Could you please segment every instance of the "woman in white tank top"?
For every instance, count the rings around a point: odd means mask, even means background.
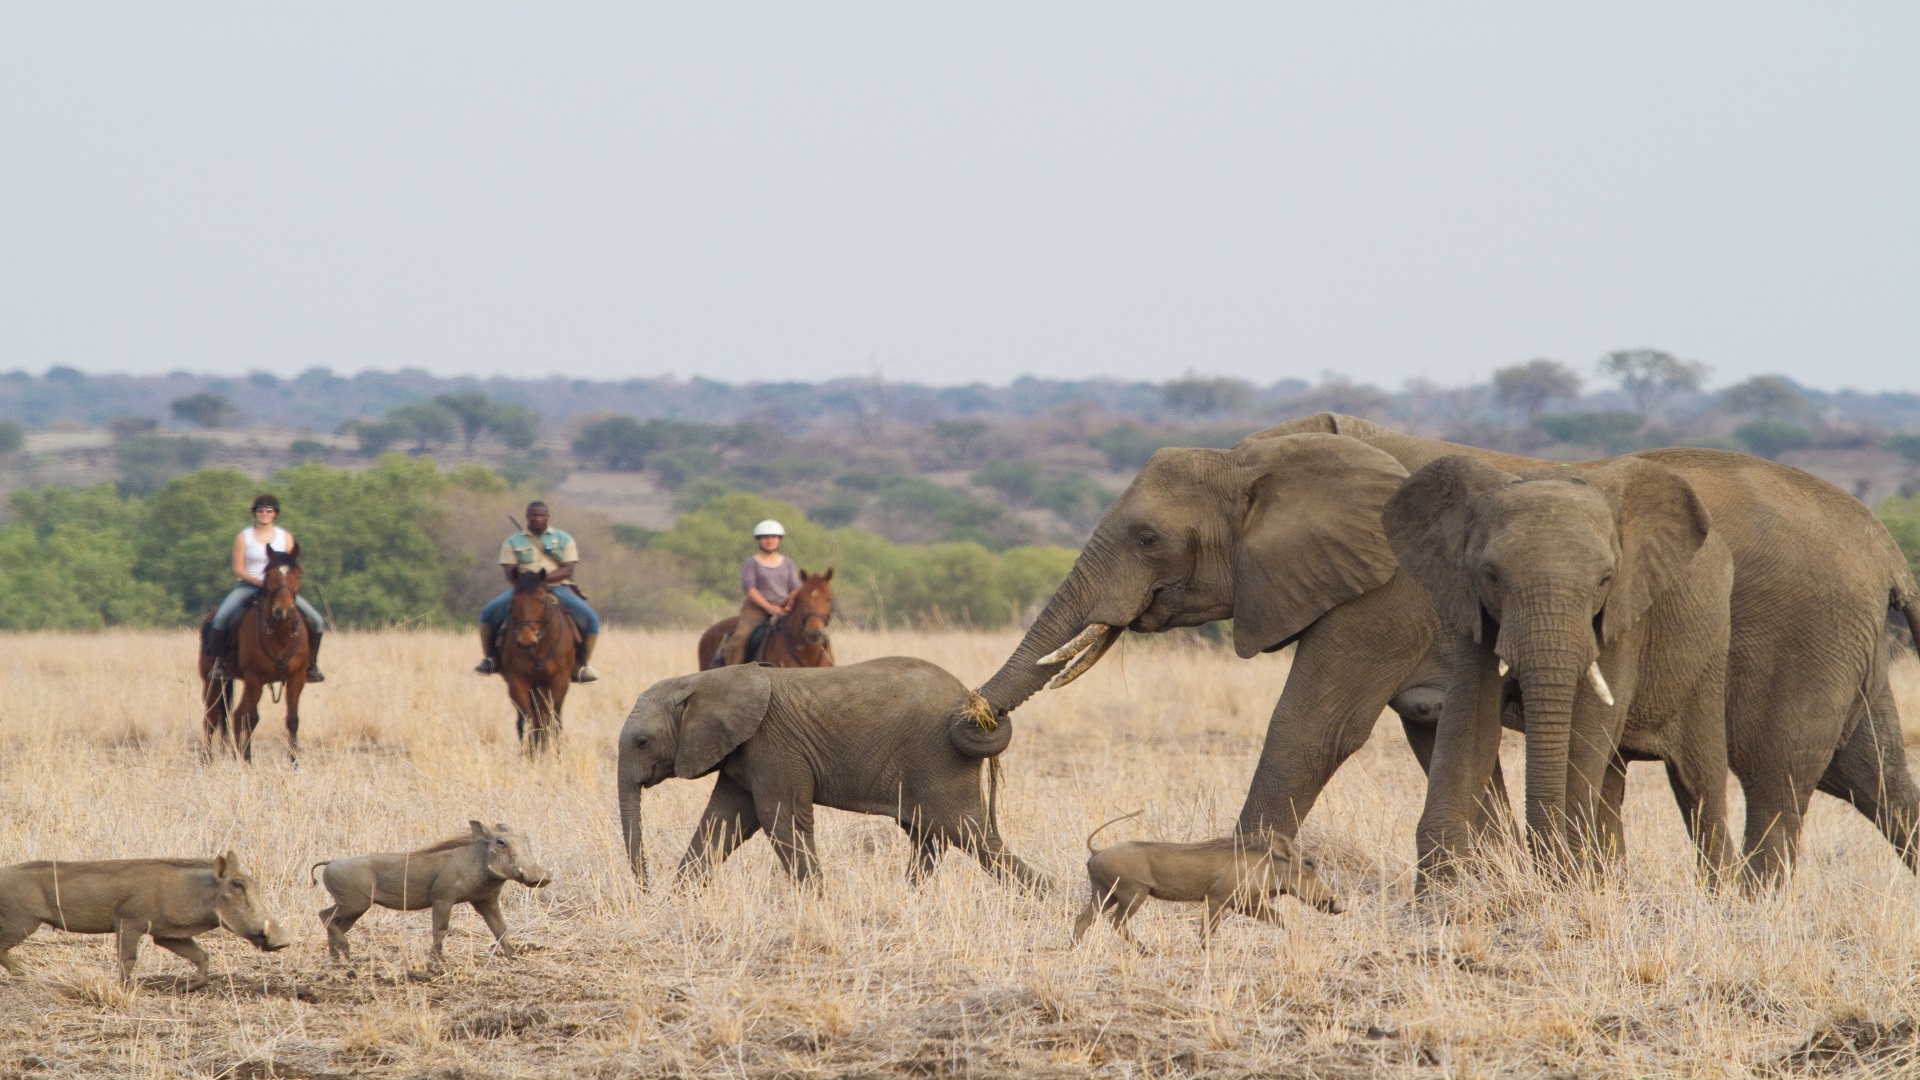
[[[238,581],[221,604],[203,634],[203,653],[216,657],[211,674],[215,677],[225,677],[222,660],[227,651],[226,637],[240,609],[259,592],[268,560],[268,548],[282,552],[291,551],[295,541],[291,533],[276,524],[280,506],[274,495],[262,494],[252,502],[254,524],[236,534],[232,556],[232,565]],[[317,665],[317,657],[324,628],[324,618],[304,597],[296,596],[296,605],[308,623],[310,659],[307,682],[325,681]]]

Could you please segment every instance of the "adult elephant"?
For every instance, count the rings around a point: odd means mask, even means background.
[[[1232,617],[1235,649],[1243,658],[1296,645],[1291,674],[1276,706],[1238,825],[1293,835],[1332,773],[1368,738],[1383,707],[1393,707],[1423,768],[1431,766],[1435,725],[1446,694],[1451,653],[1427,593],[1399,571],[1381,527],[1380,509],[1407,473],[1445,455],[1464,454],[1513,474],[1554,464],[1405,434],[1348,415],[1318,414],[1255,433],[1230,450],[1160,450],[1098,525],[1067,577],[1012,655],[979,692],[997,711],[1011,711],[1044,686],[1064,685],[1092,666],[1123,630],[1155,632]],[[1775,770],[1788,791],[1749,793],[1746,845],[1755,873],[1771,879],[1789,868],[1807,804],[1815,787],[1848,800],[1879,827],[1912,868],[1920,869],[1920,793],[1908,774],[1887,674],[1886,620],[1890,602],[1920,627],[1915,581],[1880,523],[1858,500],[1799,470],[1738,454],[1695,448],[1669,448],[1632,455],[1665,465],[1691,484],[1727,542],[1735,566],[1727,693],[1728,714],[1764,717],[1751,726],[1780,733],[1787,757]],[[1786,807],[1771,818],[1759,806]]]

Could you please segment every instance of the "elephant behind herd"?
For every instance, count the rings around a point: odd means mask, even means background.
[[[1661,756],[1708,855],[1712,844],[1694,815],[1715,796],[1701,784],[1699,710],[1718,711],[1726,759],[1746,792],[1745,871],[1753,882],[1772,882],[1788,872],[1813,790],[1843,797],[1877,825],[1912,868],[1920,869],[1920,794],[1908,773],[1888,676],[1887,620],[1890,604],[1920,629],[1915,579],[1885,529],[1858,500],[1797,469],[1739,454],[1700,448],[1655,449],[1607,461],[1562,465],[1401,434],[1354,417],[1323,413],[1253,434],[1231,450],[1161,449],[1097,526],[1071,571],[1007,662],[978,692],[1000,715],[1088,670],[1123,631],[1154,632],[1232,618],[1235,649],[1243,658],[1297,644],[1290,676],[1276,706],[1238,827],[1294,835],[1322,788],[1390,704],[1432,783],[1417,838],[1423,868],[1438,869],[1492,819],[1483,791],[1504,797],[1496,758],[1487,750],[1503,716],[1527,732],[1526,819],[1537,845],[1582,847],[1598,836],[1617,845],[1625,759]],[[1501,490],[1523,479],[1559,484],[1558,495],[1586,500],[1585,518],[1560,522],[1557,544],[1513,544],[1496,568],[1485,556]],[[1712,592],[1714,569],[1698,560],[1724,560],[1731,573],[1723,627],[1672,618],[1674,583]],[[1563,619],[1528,622],[1534,609],[1487,590],[1486,571],[1519,575]],[[1724,704],[1707,704],[1719,691],[1678,669],[1711,670],[1724,631]],[[1412,474],[1431,490],[1404,495],[1393,531],[1382,514]],[[1654,685],[1614,706],[1608,679],[1629,691],[1646,674]],[[1652,727],[1691,724],[1686,740],[1651,738]],[[1576,547],[1586,555],[1563,573],[1548,563]],[[1674,550],[1654,563],[1644,557],[1662,545]],[[1465,564],[1473,534],[1479,562]]]

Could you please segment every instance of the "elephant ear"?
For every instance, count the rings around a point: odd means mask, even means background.
[[[724,758],[759,730],[770,703],[772,680],[760,665],[742,665],[721,668],[691,676],[687,680],[691,685],[681,705],[675,755],[675,776],[694,779],[714,770]]]
[[[1607,492],[1616,505],[1621,555],[1601,618],[1602,641],[1611,642],[1640,619],[1656,599],[1678,582],[1711,532],[1711,516],[1687,481],[1662,465],[1636,458],[1622,458],[1581,474],[1586,483]]]
[[[1242,441],[1228,457],[1242,477],[1238,526],[1232,558],[1235,649],[1244,658],[1284,645],[1333,608],[1387,583],[1397,567],[1381,526],[1381,506],[1408,474],[1391,455],[1355,439],[1330,434],[1306,433]]]
[[[1402,569],[1429,593],[1443,625],[1456,634],[1480,641],[1482,634],[1481,610],[1464,565],[1471,501],[1485,491],[1514,482],[1519,478],[1467,455],[1450,455],[1435,460],[1415,471],[1386,502],[1383,517],[1385,532]]]

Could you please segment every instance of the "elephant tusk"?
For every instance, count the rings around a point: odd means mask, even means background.
[[[1607,706],[1615,705],[1615,700],[1595,659],[1587,670],[1587,674],[1594,690],[1599,699]]]
[[[1094,665],[1120,636],[1118,628],[1096,624],[1103,635],[1076,654],[1058,674],[1045,685],[1044,689],[1058,689],[1077,679]]]
[[[1112,629],[1106,624],[1092,623],[1087,626],[1069,642],[1058,649],[1040,658],[1037,663],[1041,665],[1053,665],[1076,659],[1095,643],[1100,637]]]
[[[1504,658],[1500,658],[1498,664],[1498,675],[1504,678],[1508,673],[1510,668],[1507,662]]]

